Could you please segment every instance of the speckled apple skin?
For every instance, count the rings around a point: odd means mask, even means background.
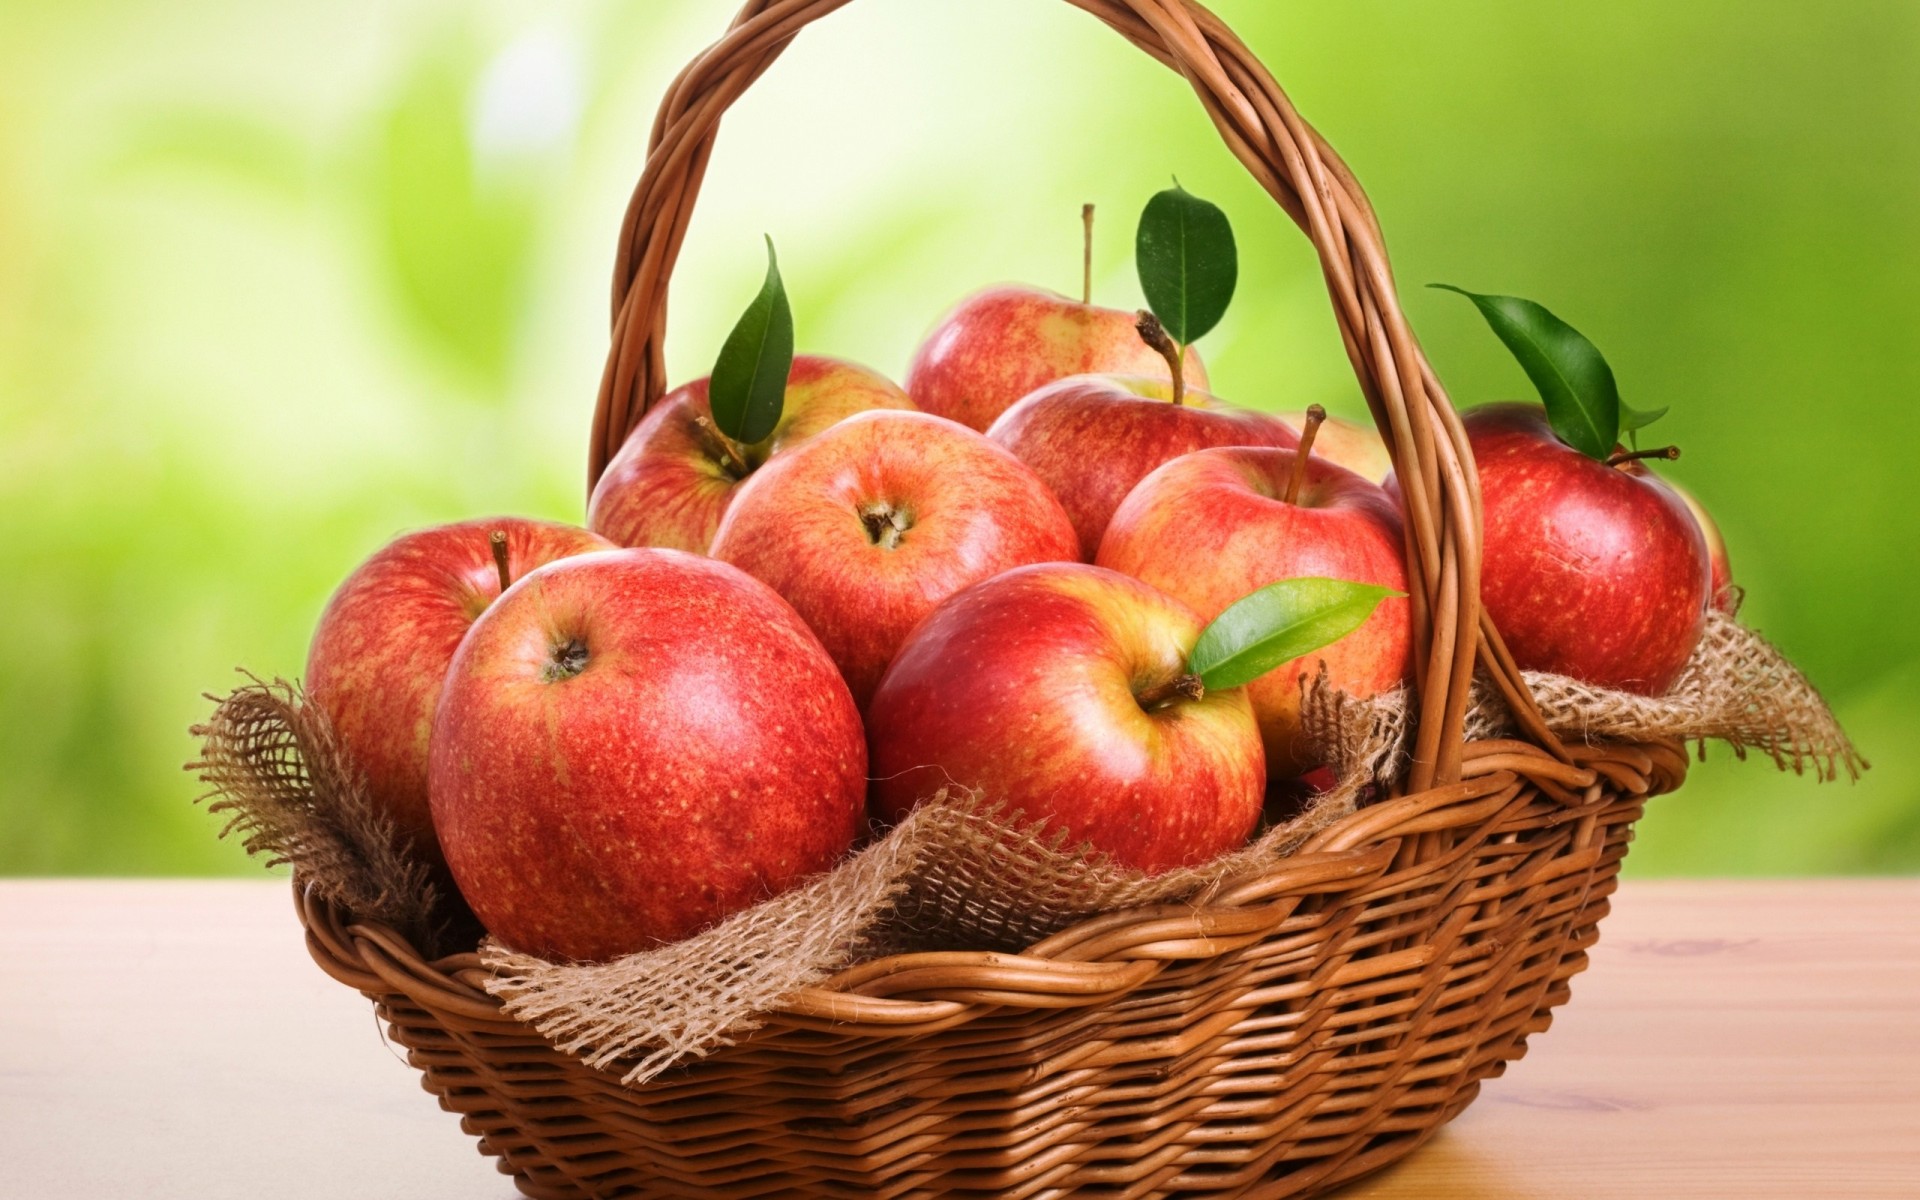
[[[793,610],[768,588],[728,565],[672,550],[632,549],[572,558],[523,578],[476,623],[455,656],[433,730],[431,800],[449,865],[463,895],[487,929],[510,946],[555,959],[602,961],[684,937],[832,866],[849,849],[862,826],[866,755],[859,716],[832,662]],[[577,676],[549,678],[554,650],[577,638],[588,656]]]
[[[700,378],[664,396],[632,431],[595,486],[589,502],[588,527],[622,546],[654,546],[706,553],[728,505],[744,483],[695,425],[696,417],[710,417],[707,378]],[[742,448],[747,464],[756,470],[773,456],[796,447],[847,416],[872,409],[913,409],[905,391],[883,376],[865,367],[824,356],[795,356],[789,375],[781,418],[767,439]]]
[[[1604,687],[1651,695],[1663,694],[1677,678],[1701,636],[1709,584],[1708,554],[1704,536],[1680,496],[1637,462],[1612,468],[1582,455],[1555,439],[1541,407],[1508,402],[1472,410],[1462,417],[1479,472],[1484,510],[1483,603],[1519,666],[1573,677]]]
[[[918,802],[946,785],[971,788],[1104,851],[1119,863],[1152,872],[1208,860],[1243,843],[1258,821],[1266,776],[1258,734],[1244,689],[1232,689],[1145,712],[1136,699],[1137,691],[1180,673],[1202,625],[1191,609],[1134,579],[1084,564],[1051,564],[1012,570],[949,598],[913,633],[881,683],[868,710],[873,806],[882,819],[896,821]]]
[[[431,863],[442,858],[429,811],[428,743],[435,706],[456,647],[477,616],[501,593],[489,538],[494,529],[508,533],[509,573],[515,578],[562,557],[613,548],[606,540],[577,527],[516,517],[465,521],[403,535],[375,553],[342,582],[322,614],[310,646],[305,682],[308,698],[325,713],[350,761],[363,773],[373,801]]]
[[[713,556],[741,567],[774,588],[800,612],[832,655],[862,708],[908,632],[946,596],[1014,566],[1078,558],[1078,543],[1066,512],[1035,474],[1000,446],[955,422],[925,413],[873,412],[852,417],[758,471],[731,506],[711,549]],[[874,543],[862,522],[861,509],[876,502],[904,508],[912,521],[895,548]]]
[[[906,389],[920,408],[984,432],[1005,410],[1039,387],[1069,376],[1110,371],[1170,381],[1168,366],[1159,353],[1142,342],[1136,330],[1137,313],[1083,304],[1047,290],[1003,285],[973,294],[944,316],[919,347],[907,374]],[[1188,348],[1183,372],[1188,385],[1201,390],[1208,386],[1206,371],[1197,352]]]
[[[1171,404],[1169,385],[1142,377],[1088,376],[1060,380],[1026,397],[997,420],[987,434],[1029,465],[1061,500],[1079,536],[1082,560],[1092,561],[1112,515],[1129,492],[1151,471],[1173,458],[1204,448],[1234,445],[1290,447],[1298,443],[1298,434],[1274,415],[1229,407],[1206,394],[1189,390],[1180,405]]]
[[[1172,460],[1153,471],[1126,497],[1108,527],[1095,562],[1148,583],[1190,606],[1206,622],[1256,589],[1283,578],[1327,577],[1406,590],[1402,520],[1396,505],[1380,487],[1312,453],[1297,504],[1281,500],[1298,454],[1295,450],[1231,447],[1204,450]],[[1389,598],[1356,630],[1332,644],[1267,673],[1246,686],[1262,736],[1269,774],[1277,778],[1305,773],[1320,763],[1304,740],[1300,714],[1300,681],[1326,667],[1331,682],[1355,696],[1369,696],[1411,678],[1411,631],[1408,599]]]

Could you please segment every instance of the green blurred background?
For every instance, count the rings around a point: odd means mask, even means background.
[[[264,675],[299,673],[311,624],[338,578],[397,530],[495,511],[580,520],[587,425],[604,353],[613,240],[660,92],[731,15],[728,0],[526,5],[399,0],[275,6],[229,0],[0,0],[0,677],[0,873],[197,873],[253,870],[192,802],[187,729],[240,663]],[[1821,683],[1875,768],[1859,785],[1820,785],[1718,752],[1646,819],[1628,869],[1643,875],[1908,871],[1920,866],[1920,632],[1908,614],[1920,533],[1914,505],[1920,311],[1920,7],[1908,1],[1541,4],[1524,0],[1222,0],[1219,6],[1368,185],[1390,239],[1410,315],[1459,402],[1525,394],[1526,381],[1463,300],[1414,286],[1436,280],[1541,299],[1605,348],[1631,404],[1674,407],[1659,433],[1687,448],[1672,470],[1719,514],[1756,624]],[[1098,300],[1133,307],[1133,217],[1170,174],[1229,209],[1242,241],[1242,291],[1225,324],[1203,344],[1219,392],[1250,405],[1362,413],[1310,252],[1225,151],[1183,82],[1068,5],[1027,0],[869,0],[812,27],[728,118],[676,282],[669,360],[677,379],[702,373],[763,268],[762,231],[778,238],[803,348],[854,357],[898,376],[930,321],[968,290],[1001,279],[1077,287],[1080,202],[1100,203]]]

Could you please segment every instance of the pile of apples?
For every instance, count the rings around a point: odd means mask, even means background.
[[[1309,413],[1286,416],[1235,408],[1211,395],[1193,342],[1220,319],[1237,270],[1224,214],[1176,187],[1149,202],[1137,238],[1148,311],[1134,314],[1019,286],[978,292],[941,319],[914,356],[904,389],[862,365],[792,352],[792,320],[776,262],[707,377],[668,393],[633,430],[591,495],[586,529],[514,517],[464,522],[402,535],[352,572],[327,605],[310,649],[306,688],[398,831],[503,942],[552,958],[599,961],[681,938],[832,866],[863,838],[944,787],[977,790],[1143,871],[1201,862],[1243,843],[1259,822],[1269,786],[1317,769],[1300,729],[1300,679],[1325,667],[1334,685],[1367,696],[1410,678],[1412,650],[1403,528],[1386,448],[1371,430]],[[1617,405],[1603,456],[1569,445],[1550,405],[1498,405],[1466,414],[1486,508],[1485,602],[1520,664],[1648,693],[1664,691],[1694,649],[1709,599],[1725,590],[1725,563],[1680,495],[1613,440],[1633,411]]]

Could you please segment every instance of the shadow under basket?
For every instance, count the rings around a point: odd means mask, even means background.
[[[1687,761],[1680,741],[1567,747],[1552,735],[1479,603],[1480,516],[1470,451],[1456,415],[1401,314],[1375,217],[1348,169],[1293,109],[1269,73],[1218,19],[1191,0],[1070,0],[1188,79],[1233,153],[1315,245],[1354,372],[1402,480],[1416,664],[1416,733],[1396,794],[1325,827],[1296,853],[1181,903],[1113,912],[1082,921],[1017,954],[979,950],[900,955],[862,964],[785,998],[735,1043],[632,1086],[621,1063],[593,1069],[502,1012],[477,953],[426,962],[395,932],[327,905],[294,880],[310,952],[328,975],[370,996],[430,1090],[530,1196],[1123,1197],[1309,1195],[1384,1166],[1422,1144],[1544,1029],[1584,964],[1645,798],[1680,785]],[[619,240],[611,347],[592,432],[589,484],[663,389],[666,289],[722,116],[807,24],[849,0],[750,0],[722,39],[694,61],[669,88]],[[1499,693],[1518,732],[1512,740],[1466,742],[1464,719],[1476,673]]]

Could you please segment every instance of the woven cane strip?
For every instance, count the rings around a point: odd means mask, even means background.
[[[424,963],[376,927],[355,925],[311,898],[301,906],[315,958],[332,974],[368,993],[432,1090],[532,1196],[649,1195],[965,1196],[1310,1194],[1371,1170],[1417,1146],[1542,1029],[1585,959],[1642,800],[1599,784],[1585,809],[1571,809],[1502,771],[1494,793],[1442,803],[1390,802],[1401,815],[1362,851],[1320,849],[1302,855],[1320,883],[1291,892],[1266,877],[1231,888],[1179,930],[1173,913],[1134,913],[1141,936],[1129,936],[1127,915],[1096,919],[1021,954],[1019,978],[949,962],[905,988],[896,972],[869,964],[835,983],[945,1014],[918,1027],[821,1018],[799,1001],[750,1041],[634,1089],[555,1050],[529,1029],[490,1013],[484,993],[462,978],[473,956]],[[1111,963],[1151,963],[1134,985],[1060,1004],[1062,990],[1034,973],[1044,954],[1078,951]],[[1394,868],[1389,843],[1447,829],[1447,852],[1409,868]],[[1226,946],[1190,935],[1233,926],[1232,914],[1264,931]],[[1685,763],[1677,757],[1652,764],[1656,791]]]

